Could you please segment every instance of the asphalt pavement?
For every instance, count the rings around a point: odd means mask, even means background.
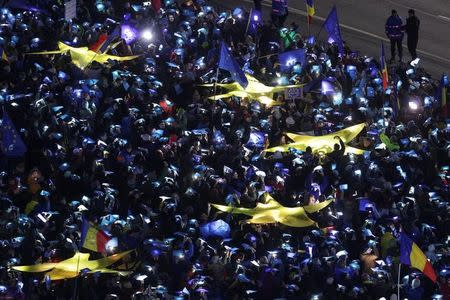
[[[362,0],[341,0],[337,1],[325,0],[316,0],[315,5],[316,14],[310,29],[312,34],[317,35],[326,17],[334,4],[337,8],[342,36],[351,49],[359,51],[361,54],[379,58],[381,42],[384,41],[386,49],[386,58],[390,59],[390,50],[389,41],[384,32],[384,25],[387,18],[391,13],[391,9],[396,9],[405,23],[409,8],[414,8],[421,23],[419,34],[418,55],[421,60],[420,65],[435,78],[439,78],[443,72],[450,73],[450,0]],[[289,7],[290,14],[286,23],[296,22],[300,27],[301,34],[306,35],[308,31],[306,17],[306,8],[304,0],[289,0]],[[253,6],[253,0],[212,0],[224,8],[243,7],[249,10]],[[264,18],[269,18],[271,7],[271,0],[262,0]],[[403,43],[403,61],[411,60],[407,49],[405,36]],[[323,30],[318,38],[323,40],[327,39],[327,33]]]

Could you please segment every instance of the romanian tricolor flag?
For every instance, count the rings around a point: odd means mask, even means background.
[[[382,42],[381,51],[381,62],[382,78],[382,82],[383,90],[386,90],[388,87],[388,72],[385,57],[384,45]]]
[[[81,234],[81,247],[97,252],[106,253],[106,247],[107,242],[112,239],[105,232],[96,228],[90,224],[87,220],[83,219]]]
[[[311,24],[312,22],[312,18],[315,14],[314,0],[305,0],[306,2],[308,20],[308,24]]]
[[[427,258],[420,248],[404,233],[401,233],[400,240],[400,262],[405,265],[408,265],[419,270],[434,282],[436,282],[436,274],[431,264],[427,259]]]
[[[104,33],[100,35],[98,39],[94,44],[89,47],[89,50],[96,52],[99,52],[103,45],[107,40],[108,39],[108,35],[105,33]]]

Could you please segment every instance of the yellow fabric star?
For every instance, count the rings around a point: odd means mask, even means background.
[[[116,273],[124,275],[128,272],[109,269],[106,268],[126,256],[134,250],[128,251],[116,254],[96,260],[88,261],[90,253],[81,253],[77,252],[74,256],[70,258],[57,263],[46,263],[24,266],[14,266],[13,269],[23,272],[39,273],[49,271],[45,274],[49,276],[51,280],[56,280],[72,278],[78,276],[80,271],[85,269],[89,269],[91,273],[99,272],[104,273]]]
[[[335,200],[328,200],[317,204],[300,207],[284,207],[268,194],[266,192],[263,196],[264,203],[258,203],[255,208],[244,208],[225,206],[226,205],[211,204],[216,208],[221,211],[236,214],[244,214],[253,218],[247,220],[247,223],[258,224],[280,223],[292,227],[301,227],[316,226],[317,224],[314,220],[310,219],[306,213],[314,213],[328,206],[328,205]]]
[[[345,153],[351,153],[359,155],[363,154],[365,150],[360,149],[349,146],[346,144],[353,140],[364,128],[366,124],[362,123],[357,125],[351,126],[336,132],[329,134],[321,136],[317,136],[301,135],[291,133],[287,133],[287,136],[295,142],[284,145],[274,147],[264,150],[267,152],[274,152],[278,151],[283,152],[288,152],[290,147],[298,150],[305,151],[308,146],[312,147],[313,152],[318,153],[316,152],[331,153],[334,149],[334,145],[338,141],[333,137],[339,136],[346,145],[345,150]]]
[[[78,48],[69,46],[61,42],[58,42],[58,46],[59,50],[28,53],[28,55],[40,55],[57,54],[70,53],[71,58],[73,63],[80,69],[86,69],[93,60],[101,64],[104,64],[108,62],[108,60],[125,61],[131,60],[136,58],[139,56],[123,56],[125,57],[111,55],[104,53],[99,53],[89,50],[88,47],[80,47]]]
[[[247,98],[251,100],[256,100],[265,105],[269,107],[282,104],[281,102],[273,100],[273,94],[276,92],[281,92],[289,88],[298,88],[304,85],[273,86],[267,86],[260,82],[255,78],[245,73],[248,83],[247,88],[243,88],[239,83],[235,82],[227,84],[217,84],[217,86],[225,88],[228,92],[224,94],[215,95],[208,98],[212,100],[217,100],[234,96],[242,98]],[[209,87],[213,87],[215,84],[206,84],[200,86]]]

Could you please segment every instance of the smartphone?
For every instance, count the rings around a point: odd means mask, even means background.
[[[348,189],[348,184],[343,184],[339,186],[340,190],[344,190],[343,191]]]
[[[45,222],[46,224],[47,220],[43,215],[39,213],[37,216],[44,224]]]

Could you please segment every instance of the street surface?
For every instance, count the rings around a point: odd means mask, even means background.
[[[396,9],[405,23],[409,8],[414,8],[421,23],[419,34],[418,55],[421,60],[419,65],[425,68],[436,79],[444,72],[450,72],[450,0],[341,0],[337,1],[327,0],[315,0],[315,14],[311,28],[311,33],[317,35],[332,6],[336,3],[343,38],[353,50],[357,50],[362,54],[379,58],[381,41],[385,41],[386,59],[390,59],[390,48],[389,41],[384,32],[384,24],[392,9]],[[289,0],[290,14],[286,24],[289,24],[294,21],[299,25],[302,34],[307,35],[306,8],[304,0]],[[253,7],[253,0],[222,0],[214,2],[225,8],[229,8],[241,6],[249,9]],[[269,18],[271,7],[271,0],[263,0],[263,14],[265,18]],[[403,61],[410,61],[410,56],[406,47],[406,34],[403,43]],[[318,39],[326,40],[328,34],[323,30]]]

